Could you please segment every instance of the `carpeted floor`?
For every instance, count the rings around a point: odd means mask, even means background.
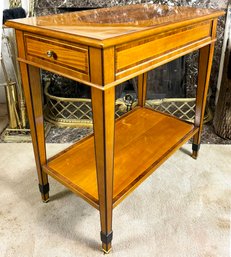
[[[113,228],[114,234],[113,249],[109,256],[118,257],[230,257],[230,223],[231,169],[231,145],[202,145],[199,159],[196,161],[187,155],[191,145],[187,145],[174,155],[114,210]],[[37,186],[37,180],[31,144],[0,144],[0,257],[91,257],[104,256],[99,250],[100,246],[99,232],[99,212],[57,182],[50,178],[51,195],[49,203],[45,204],[41,202]],[[53,144],[48,146],[50,154],[58,151],[66,145]]]

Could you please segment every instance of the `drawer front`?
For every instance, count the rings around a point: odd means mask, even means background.
[[[116,47],[116,72],[119,77],[119,73],[126,73],[126,70],[130,70],[134,69],[138,66],[142,69],[142,65],[153,60],[157,59],[162,56],[166,56],[170,54],[179,52],[186,47],[193,43],[198,42],[203,39],[211,39],[211,21],[207,21],[193,26],[189,26],[184,28],[178,29],[153,36],[152,37],[143,39],[120,45]]]
[[[59,41],[48,38],[34,36],[26,33],[25,38],[26,56],[27,60],[31,61],[46,67],[50,67],[53,70],[59,72],[61,69],[65,74],[66,70],[71,70],[78,73],[83,74],[84,77],[88,76],[89,72],[88,51],[88,47],[86,46],[77,45],[64,41]]]

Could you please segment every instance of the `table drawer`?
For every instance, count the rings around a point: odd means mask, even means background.
[[[89,73],[88,48],[88,47],[76,44],[74,44],[64,41],[59,41],[51,38],[39,37],[30,34],[26,34],[24,38],[25,39],[26,55],[27,60],[31,61],[46,67],[50,67],[52,70],[57,71],[65,69],[69,69],[81,74],[88,75]]]

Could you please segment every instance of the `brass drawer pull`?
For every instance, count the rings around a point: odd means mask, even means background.
[[[55,53],[53,51],[49,50],[48,52],[47,50],[47,56],[50,58],[54,57],[53,58],[55,57]]]

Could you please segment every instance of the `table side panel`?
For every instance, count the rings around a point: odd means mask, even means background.
[[[193,43],[195,43],[204,39],[208,39],[208,41],[211,41],[211,35],[212,19],[195,25],[188,26],[178,29],[139,40],[120,45],[116,47],[115,55],[116,57],[115,61],[116,63],[116,74],[118,79],[120,73],[126,73],[126,70],[134,70],[137,66],[141,67],[143,63],[144,64],[164,56],[170,55],[173,51],[176,56],[180,51]]]

